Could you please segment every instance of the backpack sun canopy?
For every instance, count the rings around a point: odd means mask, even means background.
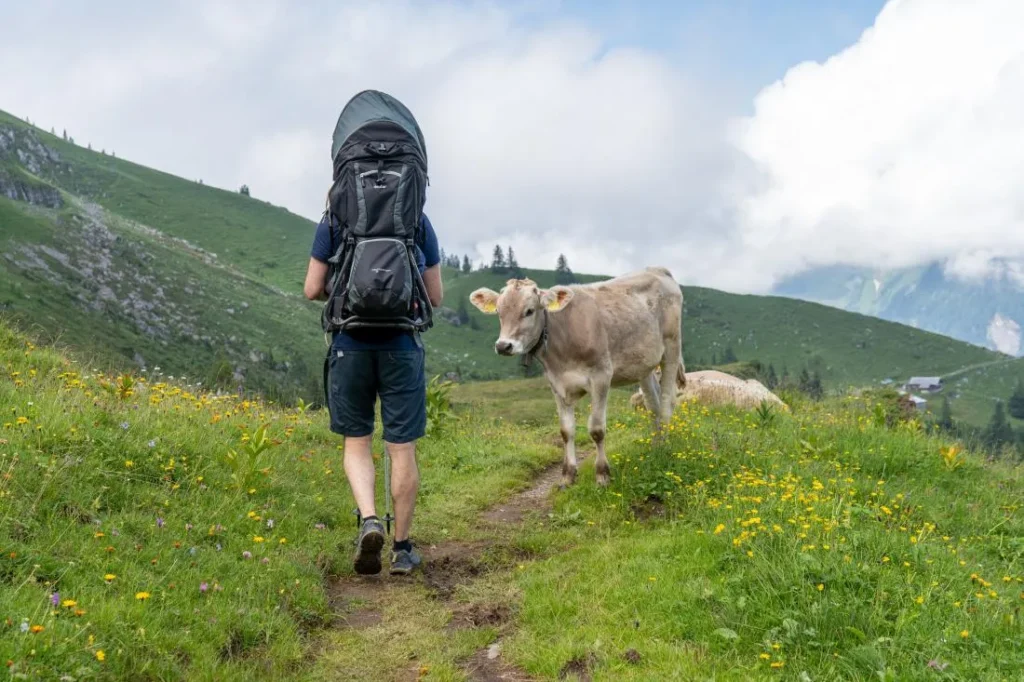
[[[379,122],[389,122],[400,126],[410,137],[416,140],[425,163],[427,158],[426,146],[422,132],[414,116],[407,107],[391,95],[375,90],[364,90],[351,98],[340,113],[334,132],[331,152],[332,160],[336,160],[339,152],[353,134],[368,123]]]

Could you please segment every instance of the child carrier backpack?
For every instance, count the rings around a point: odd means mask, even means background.
[[[326,213],[332,232],[333,256],[329,259],[327,299],[321,314],[324,332],[361,328],[381,328],[423,331],[431,327],[433,313],[415,257],[416,241],[420,230],[428,176],[427,154],[422,132],[410,111],[394,97],[371,89],[356,94],[343,108],[335,128],[332,147],[333,183],[328,194]]]

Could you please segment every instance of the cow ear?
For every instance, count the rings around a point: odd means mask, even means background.
[[[565,308],[574,296],[574,292],[569,288],[562,286],[556,286],[541,292],[541,302],[550,312],[556,312]]]
[[[495,314],[497,310],[497,304],[498,294],[492,290],[487,288],[481,288],[474,291],[470,296],[470,300],[473,305],[481,311],[487,314]]]

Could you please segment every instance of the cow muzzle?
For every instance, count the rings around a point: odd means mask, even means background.
[[[495,343],[495,352],[500,355],[509,356],[514,354],[515,346],[514,342],[508,340],[500,339]]]

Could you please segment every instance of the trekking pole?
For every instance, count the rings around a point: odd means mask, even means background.
[[[385,509],[385,515],[384,519],[386,524],[387,534],[390,535],[391,531],[391,524],[394,519],[391,513],[390,469],[390,455],[385,443],[384,456],[384,487]]]

